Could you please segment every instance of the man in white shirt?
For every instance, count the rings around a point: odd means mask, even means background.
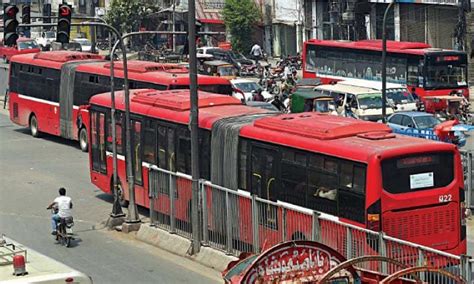
[[[66,189],[64,188],[60,188],[59,190],[59,194],[60,196],[54,199],[53,203],[50,204],[46,209],[50,209],[54,208],[54,214],[52,214],[51,220],[52,230],[52,234],[55,235],[57,234],[57,225],[61,218],[65,218],[72,217],[72,208],[73,206],[72,201],[70,197],[66,196]]]
[[[258,44],[254,44],[252,48],[250,53],[252,54],[256,62],[257,65],[258,63],[258,62],[261,58],[263,54],[263,52],[261,48]]]

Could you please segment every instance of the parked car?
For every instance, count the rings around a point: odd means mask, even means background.
[[[267,101],[273,98],[272,94],[268,92],[263,90],[262,86],[260,86],[257,82],[247,79],[232,79],[234,80],[230,80],[232,86],[234,90],[233,95],[235,97],[246,102],[249,101],[253,100],[253,93],[251,92],[257,92],[261,90],[262,90],[262,94],[265,100]]]
[[[47,32],[42,32],[40,37],[37,37],[35,40],[38,45],[41,49],[43,51],[51,50],[50,49],[52,41],[53,43],[56,39],[56,33],[53,31],[45,31]]]
[[[327,84],[315,87],[314,89],[320,91],[322,95],[328,95],[332,96],[336,104],[338,114],[344,116],[357,118],[370,121],[377,121],[382,118],[382,93],[371,88],[340,84]],[[386,114],[389,115],[393,113],[393,109],[387,105],[386,110]]]
[[[237,69],[231,64],[227,62],[218,60],[212,60],[210,61],[206,61],[201,64],[199,64],[200,73],[207,75],[215,76],[219,76],[229,80],[234,79],[237,77],[237,73],[238,73]]]
[[[18,38],[16,46],[9,47],[11,46],[4,46],[2,43],[0,46],[0,57],[4,59],[7,62],[9,62],[12,56],[20,54],[32,53],[36,53],[41,51],[35,40],[28,38]]]
[[[253,64],[252,60],[251,60],[247,58],[243,55],[232,50],[228,50],[220,48],[210,47],[203,47],[197,49],[197,52],[199,56],[208,55],[212,55],[214,60],[220,60],[228,62],[232,64],[240,71],[242,65],[251,65]]]
[[[86,38],[76,38],[71,40],[73,41],[71,42],[75,42],[79,44],[80,44],[82,53],[83,52],[91,52],[92,50],[92,44],[90,40]]]
[[[414,98],[405,85],[393,83],[386,83],[386,91],[387,103],[393,108],[395,112],[400,111],[417,111],[417,104]],[[342,81],[337,82],[337,84],[349,85],[370,88],[382,92],[382,81],[377,81],[358,79],[354,79],[350,78]]]
[[[443,129],[446,122],[442,122],[432,114],[424,112],[399,112],[393,114],[387,118],[387,125],[396,133],[422,138],[434,140],[439,140],[441,136],[449,138],[450,141],[444,141],[447,142],[452,142],[460,146],[464,146],[466,142],[466,138],[463,131],[462,125],[456,125],[448,121],[449,125],[449,129]],[[441,135],[440,131],[447,132],[452,132],[445,135]],[[442,138],[441,140],[446,140]]]

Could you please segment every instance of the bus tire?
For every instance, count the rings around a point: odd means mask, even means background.
[[[88,152],[88,136],[87,131],[85,127],[81,127],[81,128],[79,131],[79,136],[78,134],[79,140],[79,145],[82,152]]]
[[[125,197],[124,190],[120,181],[119,179],[118,182],[118,193],[117,191],[119,203],[122,207],[128,207],[129,203],[129,201],[125,199]],[[113,188],[113,181],[111,184],[112,190]]]
[[[306,240],[306,235],[305,237],[304,233],[297,231],[299,232],[296,232],[292,235],[291,240]]]
[[[40,132],[38,128],[38,122],[36,117],[34,114],[30,116],[29,122],[29,126],[31,135],[36,138],[40,136]]]

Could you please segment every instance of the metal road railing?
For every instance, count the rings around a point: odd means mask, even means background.
[[[303,239],[317,241],[333,248],[348,259],[364,256],[379,255],[391,258],[409,267],[426,266],[442,269],[464,278],[471,284],[473,262],[469,256],[458,256],[413,243],[388,236],[381,232],[372,231],[339,221],[337,217],[279,201],[276,202],[262,199],[243,191],[230,189],[215,185],[208,181],[200,180],[200,222],[202,245],[211,247],[232,255],[238,256],[242,252],[259,252],[283,241]],[[191,177],[151,166],[149,175],[150,195],[150,215],[152,224],[168,231],[192,239],[191,224]],[[369,270],[376,273],[391,274],[401,269],[395,265],[373,261],[357,264],[360,269]],[[430,283],[454,283],[448,277],[430,272],[418,272],[417,277]]]
[[[464,178],[465,183],[466,203],[466,207],[472,210],[474,209],[474,201],[473,190],[474,186],[473,173],[474,168],[473,167],[473,161],[474,155],[472,150],[460,150],[461,158],[463,166]]]

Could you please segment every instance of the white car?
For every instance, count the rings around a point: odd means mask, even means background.
[[[51,43],[55,41],[56,39],[56,33],[53,31],[47,31],[41,33],[41,36],[36,38],[36,42],[43,51],[45,50],[49,50],[51,46]]]
[[[230,80],[232,86],[234,90],[233,95],[236,98],[241,99],[239,100],[245,99],[245,101],[251,101],[253,100],[253,96],[252,91],[258,92],[256,91],[263,89],[257,82],[247,79],[232,79],[234,80]],[[266,91],[262,91],[262,94],[266,102],[273,98],[272,94]]]
[[[72,39],[72,42],[80,43],[82,52],[91,52],[92,50],[92,44],[90,40],[86,38],[74,38],[76,39]]]

